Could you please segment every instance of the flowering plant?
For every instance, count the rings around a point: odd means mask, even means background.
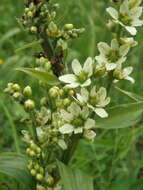
[[[94,142],[97,129],[103,121],[109,126],[111,114],[106,107],[112,100],[109,96],[111,85],[122,80],[127,80],[133,83],[134,79],[130,75],[134,68],[130,66],[124,67],[128,54],[132,47],[136,46],[137,42],[130,35],[136,35],[137,31],[135,26],[141,26],[143,23],[139,18],[142,13],[142,7],[140,7],[140,0],[124,0],[118,9],[111,7],[107,8],[107,12],[112,18],[112,25],[119,27],[119,32],[115,33],[110,45],[104,42],[99,42],[97,46],[100,54],[94,57],[88,57],[82,65],[77,59],[73,59],[72,63],[67,66],[65,62],[65,52],[68,47],[68,41],[78,38],[84,30],[75,28],[73,24],[66,24],[61,26],[56,23],[56,11],[59,6],[51,1],[41,0],[27,2],[22,18],[19,21],[25,30],[35,37],[43,50],[36,55],[35,68],[17,68],[17,69],[37,78],[40,86],[44,91],[41,95],[39,103],[35,101],[32,95],[33,91],[30,86],[22,87],[18,84],[14,83],[9,83],[5,91],[13,97],[24,109],[28,113],[28,117],[25,121],[26,126],[30,123],[31,127],[30,131],[26,129],[22,131],[24,141],[27,145],[26,152],[28,156],[28,168],[35,181],[36,190],[58,190],[63,188],[60,175],[58,171],[57,163],[57,159],[66,164],[70,162],[78,144],[81,139],[85,139],[90,142]],[[102,86],[99,85],[98,80],[105,79],[106,83]],[[71,66],[74,74],[70,70]]]

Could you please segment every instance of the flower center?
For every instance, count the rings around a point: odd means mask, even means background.
[[[81,83],[87,80],[87,73],[85,71],[81,71],[78,76],[78,79],[80,83]]]
[[[111,50],[108,55],[107,57],[108,61],[112,62],[116,62],[119,58],[120,56],[119,55],[119,51]]]
[[[121,22],[122,22],[126,25],[131,26],[132,19],[131,19],[129,15],[120,15],[120,18]]]

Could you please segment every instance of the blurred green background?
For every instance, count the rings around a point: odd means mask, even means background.
[[[71,163],[72,167],[77,167],[93,176],[95,181],[95,189],[100,190],[142,190],[143,188],[143,124],[139,123],[138,125],[126,129],[110,130],[97,130],[97,137],[94,143],[81,142],[77,151]],[[32,38],[22,30],[16,19],[22,15],[24,2],[23,0],[0,0],[0,58],[4,63],[0,65],[0,129],[0,152],[7,151],[16,151],[14,141],[16,132],[18,135],[18,139],[21,143],[21,151],[24,152],[24,146],[21,140],[21,135],[20,131],[24,128],[23,124],[18,120],[25,114],[21,107],[14,103],[8,96],[3,93],[3,88],[5,88],[7,83],[12,81],[18,83],[23,86],[29,85],[33,85],[36,99],[38,96],[38,86],[36,81],[22,73],[14,70],[16,67],[23,66],[32,66],[34,62],[32,55],[35,53],[35,47],[15,53],[15,49],[22,47],[27,43],[32,42]],[[93,57],[98,54],[97,45],[98,41],[103,41],[110,42],[111,38],[111,34],[105,25],[108,19],[105,9],[110,4],[108,0],[65,0],[60,2],[61,6],[58,16],[62,23],[72,23],[78,27],[85,27],[85,32],[79,39],[71,41],[69,53],[67,60],[69,63],[72,59],[77,58],[81,61],[83,61],[89,56]],[[141,28],[136,38],[139,44],[130,53],[126,64],[134,67],[133,77],[134,77],[136,81],[135,85],[125,81],[120,83],[119,86],[123,89],[131,91],[141,95],[143,95],[143,86],[142,82],[143,78],[143,29]],[[112,101],[111,105],[115,105],[131,101],[117,91],[112,89],[111,93]],[[0,182],[7,182],[7,178],[0,176]]]

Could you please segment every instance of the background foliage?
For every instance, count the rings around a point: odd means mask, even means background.
[[[128,128],[118,129],[115,130],[97,129],[97,136],[94,143],[81,142],[75,155],[71,162],[71,167],[79,168],[94,178],[95,189],[104,190],[118,190],[122,189],[129,190],[141,190],[143,187],[143,153],[142,149],[143,145],[143,123],[141,121],[135,125]],[[0,24],[0,57],[4,62],[4,64],[0,65],[0,80],[1,84],[0,89],[0,136],[0,152],[15,151],[20,149],[20,153],[24,152],[24,144],[20,141],[21,135],[20,131],[25,128],[20,120],[20,119],[25,113],[20,106],[10,100],[7,96],[3,94],[2,90],[8,82],[12,81],[20,83],[22,85],[33,84],[36,98],[40,92],[36,81],[22,73],[14,70],[15,67],[28,66],[33,64],[33,60],[32,56],[37,48],[37,46],[15,53],[15,49],[22,47],[27,43],[32,42],[32,39],[26,33],[21,30],[16,18],[20,16],[23,9],[23,0],[19,1],[15,0],[0,0],[0,11],[1,15]],[[93,57],[97,54],[97,50],[96,46],[99,41],[104,41],[109,42],[111,38],[111,34],[106,27],[107,15],[104,8],[108,6],[109,1],[93,0],[65,0],[61,2],[61,8],[59,12],[59,22],[66,23],[72,22],[78,27],[85,27],[86,31],[78,40],[73,41],[70,45],[69,54],[67,59],[69,63],[74,57],[79,58],[82,62],[88,55]],[[138,94],[143,95],[143,87],[142,83],[143,69],[143,41],[143,29],[141,29],[136,39],[140,44],[131,51],[127,64],[134,66],[134,71],[133,76],[137,82],[133,85],[127,82],[121,82],[118,86],[125,90],[131,91]],[[136,101],[129,99],[116,89],[112,88],[110,94],[113,98],[110,106],[125,103],[132,103]],[[7,189],[6,184],[11,188],[14,187],[18,189],[18,185],[15,179],[8,179],[8,177],[0,173],[0,187]],[[129,120],[128,116],[125,122]],[[13,142],[18,142],[18,146],[17,144]]]

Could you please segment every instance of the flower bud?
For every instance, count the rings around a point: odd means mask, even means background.
[[[36,176],[36,179],[40,181],[43,181],[44,178],[42,174],[38,173]]]
[[[36,170],[33,169],[30,171],[32,176],[36,176]]]
[[[47,188],[45,188],[45,187],[41,185],[37,185],[36,188],[36,190],[47,190]]]
[[[67,98],[66,97],[63,101],[63,105],[66,106],[66,105],[70,104],[70,100]]]
[[[49,61],[45,63],[45,68],[47,71],[51,69],[51,62]]]
[[[54,87],[49,90],[49,94],[52,98],[56,98],[59,94],[59,88],[58,87]]]
[[[68,94],[71,96],[75,95],[74,94],[74,91],[72,90],[70,90]]]
[[[39,164],[37,164],[34,166],[35,170],[39,170],[40,167]]]
[[[24,104],[25,108],[25,109],[29,110],[33,110],[35,108],[35,104],[33,100],[29,99],[27,101],[26,100]]]
[[[51,176],[50,175],[46,181],[48,184],[48,185],[52,185],[54,182],[54,178]]]
[[[40,103],[43,107],[44,106],[48,105],[48,99],[46,97],[42,97],[44,98],[41,98]]]
[[[46,60],[46,58],[42,57],[40,57],[39,62],[39,63],[44,64],[45,64]]]
[[[8,83],[7,87],[8,85],[8,88],[12,88],[14,84],[12,83]]]
[[[30,28],[31,33],[37,33],[37,27],[33,26]]]
[[[29,8],[26,8],[24,10],[26,14],[29,10]]]
[[[20,90],[20,86],[18,84],[14,84],[13,83],[12,88],[14,91],[19,91]]]
[[[32,11],[29,11],[27,14],[28,17],[31,18],[33,17],[33,15]]]
[[[26,86],[23,91],[23,94],[26,96],[30,96],[32,94],[32,90],[30,86]]]
[[[68,30],[74,29],[72,28],[74,27],[73,24],[65,24],[64,28]]]
[[[30,150],[29,155],[33,157],[34,156],[36,156],[36,153],[32,150]]]

